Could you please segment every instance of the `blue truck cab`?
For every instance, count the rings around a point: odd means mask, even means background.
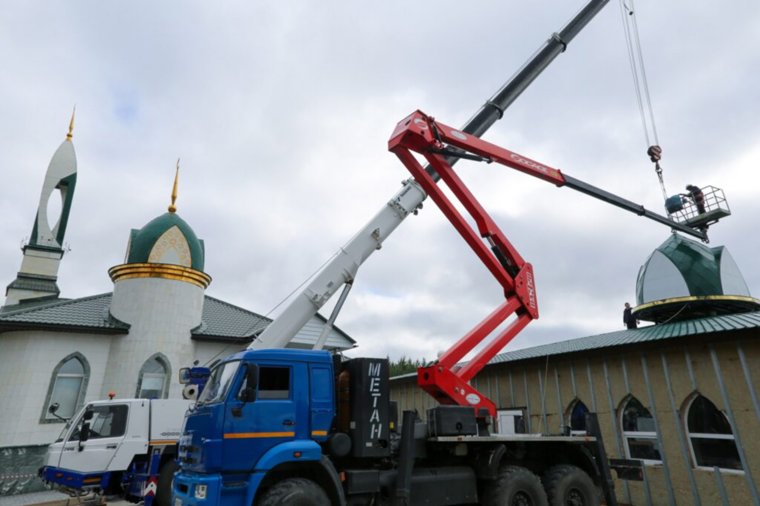
[[[491,434],[478,424],[474,408],[466,406],[438,405],[428,410],[426,423],[415,411],[405,410],[399,427],[396,404],[390,400],[388,358],[355,358],[343,361],[325,351],[269,349],[245,351],[229,357],[215,367],[197,403],[188,410],[177,450],[180,469],[174,476],[172,506],[273,506],[280,505],[337,506],[402,503],[411,505],[512,504],[547,504],[547,492],[553,496],[551,504],[567,504],[577,496],[590,506],[600,505],[601,490],[610,506],[615,504],[614,488],[597,424],[592,436]],[[544,488],[538,476],[552,477]]]
[[[282,349],[240,351],[212,369],[209,380],[195,407],[188,412],[178,449],[178,455],[181,468],[174,481],[174,505],[235,504],[251,505],[264,478],[274,470],[287,467],[289,475],[306,476],[331,482],[338,488],[337,475],[328,460],[322,456],[321,444],[327,441],[336,412],[333,358],[329,352]]]

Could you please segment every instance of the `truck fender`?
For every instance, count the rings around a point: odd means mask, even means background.
[[[255,467],[257,471],[266,471],[284,463],[296,463],[300,461],[320,461],[322,455],[321,448],[315,441],[307,440],[294,440],[276,445],[265,453],[259,460]]]
[[[475,472],[479,479],[490,480],[498,479],[500,464],[506,452],[506,447],[502,444],[491,446],[491,447],[486,450],[479,453],[475,461]]]
[[[320,462],[321,466],[325,469],[326,474],[329,478],[332,490],[326,490],[330,498],[332,503],[341,506],[345,506],[346,502],[343,489],[339,475],[333,464],[327,456],[322,455]]]
[[[300,462],[311,464],[312,469],[320,468],[321,472],[316,473],[321,476],[317,481],[324,488],[330,499],[331,504],[345,506],[346,502],[344,492],[339,475],[333,464],[327,456],[321,454],[321,447],[315,441],[293,441],[276,446],[269,450],[260,460],[256,467],[258,475],[264,474],[281,464],[290,465],[296,465]],[[294,458],[294,452],[301,452],[301,458]]]

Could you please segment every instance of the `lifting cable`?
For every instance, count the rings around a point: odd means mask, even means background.
[[[652,103],[649,91],[635,13],[634,0],[620,0],[621,15],[623,23],[629,60],[643,129],[649,158],[655,165],[655,171],[658,177],[664,200],[668,197],[662,174],[662,169],[659,163],[662,154],[662,150],[659,144]]]

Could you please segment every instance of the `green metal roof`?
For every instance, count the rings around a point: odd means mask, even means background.
[[[108,293],[77,299],[49,299],[0,308],[0,333],[18,330],[49,330],[62,332],[73,331],[108,334],[126,334],[131,326],[112,317],[109,312],[112,294]],[[191,331],[192,339],[215,341],[228,341],[241,344],[250,342],[253,338],[271,323],[271,319],[258,314],[209,296],[205,296],[201,325]],[[354,340],[337,327],[332,328],[340,337],[353,344]],[[321,321],[327,321],[320,315],[316,315]]]
[[[4,308],[0,313],[0,332],[25,329],[44,329],[62,331],[68,331],[74,329],[90,329],[95,332],[114,333],[127,333],[130,326],[112,317],[109,310],[113,293],[107,293],[84,298],[68,300],[56,299],[43,303],[21,304]],[[251,340],[252,336],[267,326],[272,321],[262,316],[211,297],[205,296],[201,325],[192,332],[193,337],[213,339]]]
[[[192,228],[181,218],[175,213],[167,212],[151,221],[139,230],[132,229],[130,238],[129,249],[126,263],[148,263],[151,252],[159,238],[168,230],[176,226],[185,238],[189,247],[191,258],[191,268],[203,272],[205,260],[203,241],[198,239]]]
[[[7,289],[27,290],[39,292],[45,292],[57,296],[60,292],[56,282],[56,277],[45,276],[19,272],[16,279],[8,285]]]
[[[4,307],[0,313],[0,332],[34,329],[65,331],[78,331],[113,334],[118,333],[127,333],[129,325],[116,319],[111,316],[108,309],[111,302],[111,293],[76,299],[54,299],[39,303],[23,303],[13,306]]]
[[[624,330],[579,338],[501,353],[490,360],[489,365],[535,359],[564,354],[571,354],[589,351],[606,349],[641,343],[660,341],[703,334],[735,331],[760,328],[760,311],[746,313],[717,316],[648,326],[636,329]],[[418,376],[416,372],[397,376],[391,379],[404,379]]]
[[[503,363],[562,354],[574,353],[670,339],[703,334],[760,328],[760,311],[746,313],[723,315],[661,324],[579,338],[503,353],[496,356],[490,363]]]
[[[192,330],[193,338],[214,340],[251,341],[253,336],[268,326],[271,320],[258,314],[209,296],[205,296],[201,325]]]

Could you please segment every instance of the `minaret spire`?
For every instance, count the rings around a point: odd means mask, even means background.
[[[175,213],[177,209],[176,208],[175,203],[177,198],[178,180],[179,164],[180,160],[179,157],[177,161],[176,168],[175,176],[171,198],[171,203],[168,208],[169,213]]]
[[[66,139],[67,141],[71,141],[73,136],[73,132],[74,124],[76,109],[76,104],[73,109],[69,125],[68,134],[67,132]]]

